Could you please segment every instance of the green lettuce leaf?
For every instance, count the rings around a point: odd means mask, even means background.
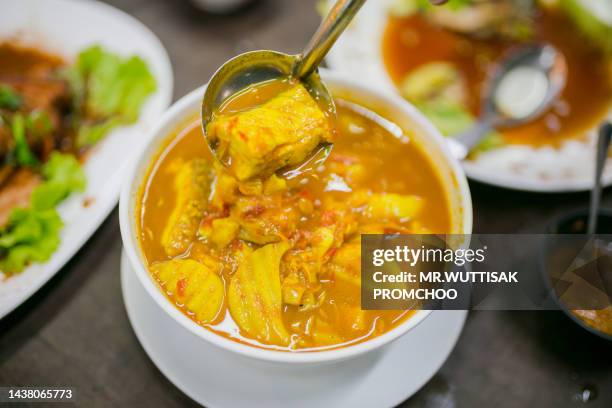
[[[460,104],[451,102],[439,101],[431,101],[433,102],[417,103],[415,105],[440,131],[444,136],[456,136],[467,129],[474,124],[475,118],[470,112]],[[501,134],[494,130],[487,134],[475,148],[471,155],[497,148],[504,144]]]
[[[79,53],[76,64],[66,72],[65,76],[71,84],[72,90],[81,106],[81,119],[78,125],[79,130],[76,144],[80,147],[91,146],[101,139],[113,128],[120,125],[133,123],[137,120],[141,106],[150,94],[156,90],[156,81],[143,60],[135,56],[124,58],[106,51],[101,46],[93,46]]]
[[[0,270],[5,273],[12,274],[20,272],[31,262],[43,262],[49,259],[60,243],[60,234],[63,224],[55,207],[71,193],[84,190],[86,182],[85,174],[76,158],[72,155],[55,152],[40,169],[45,181],[35,188],[30,199],[30,208],[13,208],[7,224],[0,233]]]
[[[4,255],[0,261],[0,270],[8,274],[20,273],[30,262],[43,262],[49,259],[60,243],[60,232],[63,225],[62,221],[55,209],[40,211],[29,208],[19,208],[13,210],[6,228],[0,237],[0,247]]]
[[[87,86],[87,95],[86,104],[87,112],[94,117],[106,118],[112,116],[120,116],[128,122],[136,121],[141,104],[149,94],[155,90],[156,86],[155,81],[143,60],[135,56],[125,60],[114,54],[105,51],[99,46],[94,46],[80,53],[77,63],[77,68],[85,79]]]
[[[418,109],[422,111],[429,120],[446,136],[451,136],[462,132],[468,128],[473,124],[474,120],[473,116],[461,105],[457,103],[441,101],[434,101],[432,102],[415,103]]]
[[[84,190],[86,183],[86,177],[79,163],[75,157],[71,155],[54,152],[46,163],[42,166],[42,173],[45,178],[45,182],[36,187],[31,196],[31,208],[38,210],[44,210],[53,208],[69,195],[73,192],[79,192]]]

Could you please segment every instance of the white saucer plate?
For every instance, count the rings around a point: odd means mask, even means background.
[[[236,355],[209,344],[202,347],[202,341],[193,334],[182,329],[177,322],[158,309],[160,308],[147,293],[123,253],[121,261],[121,277],[123,296],[128,316],[136,335],[149,357],[166,377],[189,397],[208,408],[221,407],[327,407],[389,407],[397,405],[418,391],[439,369],[454,348],[463,327],[467,315],[467,311],[435,311],[418,326],[383,349],[350,361],[320,366],[305,367],[299,371]]]
[[[116,129],[92,150],[84,167],[87,179],[87,190],[83,193],[69,198],[58,208],[65,225],[61,234],[61,244],[48,262],[41,264],[33,264],[22,273],[4,280],[0,279],[0,319],[26,300],[56,274],[87,240],[104,220],[117,203],[122,179],[129,163],[147,146],[147,130],[168,106],[171,101],[173,86],[173,73],[167,53],[155,35],[136,19],[108,5],[94,1],[60,0],[0,0],[0,41],[15,39],[24,44],[39,47],[62,56],[71,62],[83,48],[96,44],[121,55],[138,55],[146,61],[157,82],[157,90],[147,101],[141,111],[138,122],[131,126]],[[86,207],[83,203],[85,198],[89,203]]]

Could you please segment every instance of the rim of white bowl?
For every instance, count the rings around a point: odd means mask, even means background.
[[[151,147],[166,137],[183,121],[199,109],[206,84],[189,93],[173,104],[150,130],[149,149],[145,149],[134,162],[123,184],[119,206],[120,228],[125,251],[141,284],[163,311],[194,335],[222,349],[257,360],[280,363],[321,363],[339,361],[355,357],[382,347],[410,331],[426,318],[432,310],[420,310],[402,323],[385,333],[359,343],[328,350],[295,352],[266,349],[241,343],[219,335],[193,321],[168,300],[162,293],[145,266],[141,257],[133,222],[130,215],[131,205],[135,204],[134,195],[138,193],[140,185],[139,171],[150,166],[151,158],[159,151]],[[347,89],[354,89],[360,92],[374,95],[380,100],[384,100],[386,105],[399,107],[413,121],[424,130],[428,137],[433,138],[444,157],[461,193],[462,223],[463,234],[470,234],[472,230],[472,205],[470,192],[466,177],[459,163],[452,155],[443,137],[429,121],[414,107],[398,96],[381,92],[365,86],[334,72],[322,69],[320,74],[329,85]]]

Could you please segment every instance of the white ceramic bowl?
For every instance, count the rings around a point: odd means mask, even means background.
[[[355,345],[331,350],[308,352],[287,352],[263,349],[239,343],[218,335],[200,326],[186,316],[167,299],[160,290],[146,268],[137,237],[135,209],[139,190],[155,156],[175,129],[189,118],[198,114],[205,87],[201,87],[176,102],[161,118],[152,131],[148,148],[141,154],[125,181],[120,200],[120,227],[125,251],[132,267],[141,283],[160,308],[158,312],[166,314],[179,323],[184,330],[190,332],[201,340],[242,356],[275,363],[284,363],[304,365],[333,362],[354,358],[380,348],[401,336],[408,333],[429,315],[430,311],[419,311],[412,317],[393,329],[375,338]],[[430,156],[448,190],[452,215],[453,233],[470,234],[472,226],[472,211],[470,191],[464,174],[457,160],[452,157],[442,136],[416,109],[398,96],[384,94],[328,71],[323,71],[322,76],[334,96],[358,103],[381,114],[407,130],[413,141],[420,143]]]

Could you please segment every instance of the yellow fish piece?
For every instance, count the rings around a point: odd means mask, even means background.
[[[210,163],[204,159],[194,159],[182,165],[177,174],[174,181],[174,186],[176,197],[176,203],[163,232],[161,240],[166,254],[170,256],[176,256],[184,253],[195,238],[202,217],[207,207],[208,197],[210,189],[211,169]]]
[[[227,115],[220,115],[207,125],[207,136],[213,140],[218,139],[221,147],[231,160],[230,169],[237,179],[243,181],[256,176],[268,175],[283,167],[300,163],[306,159],[321,141],[331,141],[333,132],[330,122],[315,100],[310,95],[303,85],[297,84],[261,105],[246,111]]]

